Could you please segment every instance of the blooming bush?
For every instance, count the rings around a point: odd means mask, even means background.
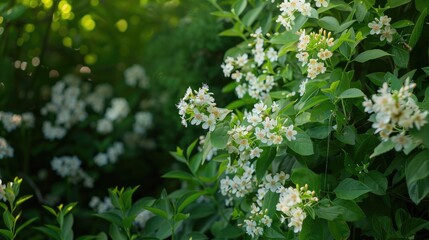
[[[97,216],[109,224],[108,230],[102,230],[79,239],[135,239],[145,238],[166,239],[332,239],[364,238],[385,239],[423,239],[428,237],[429,223],[427,219],[429,166],[428,84],[429,66],[427,50],[427,4],[421,0],[396,1],[284,0],[209,0],[215,10],[212,14],[227,26],[219,35],[238,39],[235,46],[226,51],[219,69],[230,82],[217,94],[209,84],[188,88],[176,105],[181,124],[189,130],[200,128],[205,134],[184,148],[179,147],[170,154],[180,163],[162,177],[179,180],[181,188],[169,193],[163,190],[159,198],[132,199],[137,188],[110,188],[106,198],[93,197],[90,203]],[[113,133],[122,123],[137,134],[143,134],[153,125],[147,112],[137,111],[133,125],[126,120],[132,108],[125,97],[116,96],[104,86],[80,87],[81,81],[71,78],[56,82],[41,114],[47,117],[42,130],[47,139],[61,139],[79,126],[94,131],[93,139]],[[114,164],[124,150],[122,144],[112,137],[98,146],[99,152],[83,165],[77,156],[63,155],[52,160],[52,169],[73,183],[83,180],[84,185],[90,186],[92,178],[82,167],[93,168]],[[16,202],[20,182],[18,178],[12,183],[0,186],[0,198],[11,205],[2,204],[6,227],[0,234],[12,240],[20,231],[15,228],[19,217],[14,204],[20,205],[29,198],[25,196]],[[56,223],[35,228],[54,239],[72,239],[73,214],[74,202],[64,207],[44,207],[56,217]],[[135,90],[148,87],[143,69],[133,66],[124,71],[127,86]],[[5,117],[4,130],[9,132],[19,127],[32,128],[34,119],[11,113],[2,113]],[[15,153],[7,139],[0,139],[1,156],[6,159]],[[237,98],[223,106],[218,100],[232,95]],[[26,226],[36,220],[30,218],[21,225]],[[91,114],[93,121],[86,121]]]

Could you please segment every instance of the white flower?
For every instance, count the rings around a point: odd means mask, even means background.
[[[12,158],[14,155],[14,150],[7,142],[3,137],[0,137],[0,159],[7,158]],[[1,185],[1,181],[0,183]]]
[[[259,158],[261,153],[264,151],[258,147],[256,147],[250,150],[250,157],[253,158]]]
[[[125,118],[128,114],[130,110],[128,103],[125,98],[115,98],[111,100],[111,107],[108,108],[105,115],[106,119],[113,121],[119,121]]]
[[[324,6],[322,7],[327,7],[329,3],[327,0],[315,0],[316,7],[320,7]]]
[[[291,125],[287,127],[285,133],[286,133],[286,137],[289,141],[293,141],[296,140],[297,131],[293,129],[293,125]]]
[[[107,154],[103,153],[99,153],[94,157],[94,161],[96,164],[97,165],[101,167],[107,165],[108,163],[108,158]]]
[[[203,115],[203,121],[202,128],[205,129],[209,129],[209,131],[214,131],[214,130],[216,126],[216,119],[214,114],[209,114],[209,116],[205,115]]]
[[[277,51],[274,50],[274,48],[270,47],[266,54],[267,58],[272,62],[276,62],[278,59],[278,55]]]
[[[112,132],[113,128],[113,123],[108,119],[104,119],[104,118],[97,121],[97,125],[96,129],[98,133],[103,134],[107,134],[111,132]]]
[[[368,27],[371,28],[370,34],[378,34],[376,35],[380,34],[381,30],[381,29],[383,26],[383,24],[378,22],[373,21],[368,24]]]

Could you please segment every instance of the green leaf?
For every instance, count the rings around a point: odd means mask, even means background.
[[[16,229],[15,233],[16,235],[32,223],[37,220],[37,217],[33,217],[35,218],[32,218],[28,220],[22,224]]]
[[[381,87],[385,81],[384,77],[385,75],[385,73],[383,72],[372,72],[374,73],[367,74],[366,77],[368,77],[369,80],[376,85],[376,86]]]
[[[231,19],[234,18],[234,14],[230,12],[226,11],[214,11],[216,12],[212,12],[211,14],[218,17],[223,18]]]
[[[327,96],[323,95],[318,95],[314,97],[312,97],[308,100],[303,102],[299,102],[299,103],[295,105],[295,109],[300,111],[299,112],[299,113],[303,112],[311,108],[324,102],[329,100],[329,98]]]
[[[203,191],[197,191],[199,192],[194,192],[190,194],[187,194],[185,197],[180,203],[178,207],[178,212],[181,213],[184,209],[186,207],[190,204],[197,200],[200,196],[204,195],[206,193]]]
[[[390,139],[386,141],[383,141],[375,148],[373,153],[371,154],[370,158],[372,158],[376,156],[380,155],[393,149],[395,145]]]
[[[363,181],[371,190],[371,192],[377,195],[385,195],[386,193],[387,188],[388,184],[387,178],[381,173],[377,171],[369,171],[368,173],[363,176]]]
[[[330,16],[326,16],[319,19],[319,25],[323,28],[330,31],[337,31],[340,27],[340,25],[338,21],[335,17]]]
[[[328,227],[333,237],[337,240],[348,239],[350,235],[350,229],[348,225],[345,221],[337,220],[333,221],[329,221],[328,223]]]
[[[327,221],[323,219],[316,219],[314,220],[309,217],[307,217],[304,221],[302,228],[302,230],[299,234],[299,240],[323,240],[330,239],[330,236],[329,231],[327,225]],[[295,238],[290,238],[293,239]]]
[[[235,82],[231,82],[227,84],[227,85],[223,87],[221,91],[223,92],[221,93],[228,93],[234,91],[234,90],[239,84],[238,82],[234,81]]]
[[[195,140],[189,145],[186,151],[186,158],[188,158],[189,159],[191,155],[193,150],[198,142],[198,139]]]
[[[187,161],[183,154],[183,150],[181,148],[177,147],[176,152],[172,152],[171,150],[170,155],[171,155],[177,160],[180,162],[181,162],[186,164],[187,162]]]
[[[400,20],[396,22],[391,24],[392,27],[396,29],[401,28],[407,27],[409,26],[413,26],[414,24],[415,23],[409,20]]]
[[[307,112],[304,112],[296,116],[295,121],[295,126],[299,126],[302,125],[311,121],[311,113]]]
[[[165,211],[161,209],[155,207],[151,207],[147,206],[146,208],[145,206],[145,209],[153,213],[154,213],[154,214],[166,219],[169,219],[168,213]]]
[[[229,126],[226,124],[220,124],[218,125],[217,125],[215,130],[211,133],[210,137],[210,141],[213,146],[214,147],[218,149],[222,149],[226,147],[229,139],[229,136],[227,132],[230,130]]]
[[[239,16],[245,9],[247,5],[247,0],[239,0],[237,1],[236,1],[232,7],[232,9],[237,16]]]
[[[238,37],[242,37],[243,35],[243,33],[237,29],[235,28],[231,28],[226,30],[225,30],[219,33],[219,36]]]
[[[272,147],[264,147],[260,157],[256,160],[256,176],[258,180],[260,180],[264,177],[267,170],[271,164],[274,159],[276,155],[276,148]]]
[[[354,88],[350,88],[341,93],[341,94],[337,97],[341,99],[350,98],[355,98],[364,97],[365,95],[360,89]]]
[[[339,207],[340,211],[340,215],[339,219],[341,220],[353,222],[358,221],[363,218],[365,217],[365,215],[361,208],[352,200],[336,199],[333,201],[333,205]]]
[[[67,214],[65,217],[64,222],[62,227],[61,225],[61,236],[62,236],[64,240],[73,240],[73,232],[72,228],[73,224],[73,215],[71,214]]]
[[[330,126],[319,126],[317,127],[311,128],[307,130],[307,134],[312,138],[320,139],[324,139],[328,137],[332,129]]]
[[[353,60],[362,63],[367,62],[367,61],[391,55],[391,54],[379,49],[372,49],[363,52],[356,56],[357,57]]]
[[[13,215],[8,211],[4,211],[3,214],[3,221],[6,227],[10,230],[12,230],[14,227],[15,220]]]
[[[388,0],[385,6],[385,8],[395,8],[406,4],[410,2],[412,0]]]
[[[371,189],[366,185],[360,181],[350,178],[345,178],[344,180],[339,183],[339,184],[334,190],[335,193],[338,198],[348,200],[352,200],[366,193],[371,191]]]
[[[291,149],[298,154],[302,156],[309,156],[314,154],[313,145],[313,143],[309,136],[299,128],[294,129],[298,132],[295,136],[296,139],[292,141],[287,141],[287,146]]]
[[[276,44],[283,45],[297,42],[299,40],[299,36],[298,35],[288,31],[278,35],[275,35],[268,41],[272,44]]]
[[[189,173],[181,170],[173,170],[168,172],[161,176],[164,178],[178,179],[185,180],[190,180],[195,181],[194,177]]]
[[[343,128],[341,132],[335,132],[335,137],[340,141],[346,144],[353,145],[355,145],[356,137],[356,130],[351,126],[347,126]]]
[[[119,240],[127,240],[126,234],[123,229],[122,229],[118,226],[114,224],[111,224],[109,230],[109,234],[112,239]]]
[[[425,11],[423,10],[427,8],[427,0],[415,0],[414,3],[415,1],[415,6],[418,11],[420,12]]]
[[[26,201],[32,197],[32,195],[26,195],[21,197],[16,201],[15,205],[18,206]]]
[[[311,170],[307,168],[295,168],[293,169],[292,170],[291,176],[291,180],[294,184],[298,184],[301,186],[305,186],[303,185],[308,184],[309,188],[309,190],[317,192],[319,192],[321,179],[319,175],[315,173]]]
[[[256,7],[248,11],[244,16],[242,20],[243,24],[248,27],[250,27],[256,19],[261,12],[263,8],[264,8],[266,3],[264,2],[262,2]]]
[[[114,213],[110,212],[102,212],[104,213],[100,213],[94,214],[94,215],[103,219],[111,223],[118,224],[116,225],[120,225],[122,224],[122,220],[121,217]]]
[[[424,198],[429,194],[429,150],[424,150],[411,159],[407,164],[405,168],[405,173],[408,190],[408,192],[413,202],[417,204]]]
[[[408,66],[409,59],[410,55],[410,52],[402,48],[394,47],[393,46],[392,53],[392,57],[396,66],[397,66],[400,68],[407,68]]]
[[[414,48],[420,38],[422,31],[425,19],[428,13],[428,8],[426,7],[421,13],[418,19],[417,20],[413,30],[410,37],[408,45],[412,48]]]

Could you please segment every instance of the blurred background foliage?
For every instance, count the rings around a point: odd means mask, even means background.
[[[174,150],[176,146],[183,146],[197,138],[200,134],[197,129],[185,129],[181,126],[175,105],[188,86],[198,88],[202,82],[211,85],[212,91],[219,94],[227,80],[223,78],[219,67],[223,59],[223,52],[235,44],[234,40],[220,38],[218,34],[226,23],[219,21],[209,13],[214,11],[208,2],[199,0],[129,0],[125,1],[91,0],[87,1],[73,0],[12,0],[0,2],[0,110],[17,113],[32,112],[36,119],[34,128],[25,133],[16,133],[6,136],[11,145],[26,142],[16,149],[12,163],[0,162],[1,178],[12,179],[16,174],[24,177],[24,192],[35,195],[55,194],[62,202],[79,201],[76,217],[83,221],[93,221],[85,216],[89,213],[87,204],[93,195],[104,196],[108,187],[142,185],[135,197],[145,195],[158,196],[162,187],[176,188],[177,182],[166,182],[159,177],[168,170],[175,167],[168,152]],[[50,162],[57,153],[77,154],[88,156],[95,155],[98,151],[92,146],[106,139],[92,139],[88,128],[81,126],[85,131],[75,132],[60,141],[48,142],[41,133],[42,124],[40,110],[49,99],[49,88],[69,73],[79,75],[84,82],[94,86],[101,83],[110,83],[118,96],[135,98],[133,111],[142,106],[152,112],[154,125],[148,136],[156,142],[156,147],[151,149],[127,149],[122,160],[112,168],[100,173],[94,189],[84,189],[69,185],[53,174],[41,178],[50,168]],[[134,91],[124,85],[123,71],[134,64],[143,65],[150,80],[150,88],[144,91]],[[76,230],[88,231],[85,224],[79,224]],[[113,134],[120,138],[125,133],[118,130]],[[34,198],[34,207],[38,206],[40,198]],[[219,105],[227,103],[229,99],[220,99]],[[36,215],[42,214],[35,210],[27,212]],[[4,130],[0,135],[6,137]]]

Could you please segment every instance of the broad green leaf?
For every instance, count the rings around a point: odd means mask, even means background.
[[[258,180],[260,180],[264,177],[267,170],[271,164],[274,159],[276,155],[276,148],[272,147],[264,147],[260,157],[256,160],[256,176]]]
[[[393,149],[395,145],[391,140],[386,140],[388,141],[383,141],[375,148],[373,153],[371,154],[370,158],[372,158],[376,156],[380,155],[389,151]]]
[[[359,1],[355,1],[354,4],[355,10],[356,8],[356,13],[355,13],[357,21],[360,22],[362,22],[364,19],[368,11],[367,7],[361,2]]]
[[[353,145],[355,145],[356,135],[356,131],[353,126],[347,126],[343,128],[341,132],[335,132],[335,137],[340,141],[346,144]]]
[[[114,224],[111,224],[109,230],[109,234],[112,239],[119,240],[126,240],[129,238],[127,238],[125,233],[123,229],[122,229],[118,226]]]
[[[167,212],[161,209],[155,207],[151,207],[147,206],[146,208],[145,206],[145,209],[165,219],[168,219],[169,217]]]
[[[397,47],[393,47],[392,52],[392,57],[396,66],[397,66],[400,68],[407,68],[408,66],[409,59],[410,55],[410,52],[402,48]]]
[[[421,13],[418,19],[417,20],[413,30],[410,37],[408,45],[412,48],[415,46],[420,38],[425,20],[425,17],[426,19],[428,12],[428,8],[426,4],[426,7]]]
[[[339,219],[341,220],[353,222],[358,221],[363,218],[365,217],[365,215],[361,208],[352,200],[336,199],[333,201],[333,205],[338,207],[342,210],[340,210],[340,215]]]
[[[18,232],[20,232],[32,223],[38,219],[39,218],[35,217],[33,218],[32,218],[28,220],[22,224],[16,229],[15,233],[18,234],[20,233]]]
[[[308,184],[309,188],[309,190],[317,192],[319,192],[321,179],[319,175],[315,173],[311,170],[307,168],[303,168],[299,167],[301,168],[296,168],[292,169],[291,177],[291,181],[295,184],[299,184],[301,186],[305,186],[303,185]]]
[[[419,202],[429,194],[429,185],[426,184],[429,183],[429,150],[424,150],[411,159],[407,164],[405,168],[405,173],[408,190],[410,196],[414,203],[418,204]]]
[[[10,230],[12,230],[13,229],[14,221],[15,223],[14,216],[8,211],[4,211],[3,214],[3,221],[6,227]]]
[[[299,36],[298,35],[288,31],[281,34],[273,36],[269,41],[270,43],[275,44],[283,45],[296,42],[299,40]]]
[[[190,159],[188,158],[190,157],[193,150],[198,142],[198,139],[195,140],[189,145],[186,151],[186,158]]]
[[[245,9],[247,5],[247,0],[237,0],[232,7],[232,9],[237,16],[239,16]]]
[[[235,81],[233,82],[231,82],[227,84],[227,85],[222,88],[222,93],[228,93],[234,91],[234,89],[240,84]]]
[[[415,1],[415,6],[418,11],[421,12],[425,10],[426,7],[427,9],[427,0],[415,0],[414,3]]]
[[[354,88],[350,88],[341,93],[341,94],[337,97],[341,99],[348,98],[355,98],[364,97],[365,95],[360,89]]]
[[[324,139],[328,137],[330,133],[332,128],[329,126],[317,126],[319,127],[310,128],[306,131],[308,135],[312,138],[320,139]]]
[[[122,219],[117,214],[110,212],[105,212],[101,213],[98,213],[94,215],[98,217],[99,217],[109,222],[114,224],[121,225],[122,223]]]
[[[391,55],[391,54],[379,49],[373,49],[362,52],[353,60],[362,63],[367,62],[367,61]]]
[[[330,31],[337,31],[340,27],[340,25],[338,21],[335,17],[330,16],[326,16],[319,19],[319,25],[323,28]]]
[[[186,195],[185,197],[180,203],[178,207],[178,212],[181,213],[184,209],[186,207],[190,204],[194,202],[200,197],[206,193],[203,191],[199,191],[191,194]]]
[[[273,226],[270,227],[265,230],[264,229],[264,234],[263,236],[268,239],[285,239],[285,237],[282,233],[281,229],[277,230],[273,228]]]
[[[210,138],[211,143],[213,146],[214,147],[218,149],[222,149],[226,147],[229,139],[229,136],[227,132],[230,130],[229,126],[226,124],[220,124],[218,125],[217,125],[215,130],[211,133]]]
[[[309,217],[307,217],[304,221],[301,232],[299,234],[299,240],[309,240],[307,239],[316,240],[323,240],[330,239],[330,235],[327,224],[327,221],[323,219],[316,219],[314,220]]]
[[[226,11],[214,11],[216,12],[212,12],[211,14],[218,17],[223,18],[227,18],[231,19],[234,18],[234,14],[230,12]]]
[[[295,118],[295,126],[299,126],[309,122],[311,121],[311,113],[307,112],[304,112],[300,114]]]
[[[385,6],[385,8],[395,8],[406,4],[410,2],[412,0],[388,0]]]
[[[387,188],[388,184],[387,178],[381,173],[377,171],[371,171],[366,174],[364,174],[363,178],[363,182],[370,188],[372,193],[379,195],[385,195],[386,193]]]
[[[401,28],[407,27],[409,26],[413,26],[414,24],[415,23],[409,20],[400,20],[396,22],[391,24],[392,27],[396,29]]]
[[[371,191],[371,189],[366,185],[360,181],[350,178],[345,178],[344,180],[339,183],[339,184],[334,190],[335,193],[338,198],[348,200],[352,200],[362,195]]]
[[[268,191],[263,200],[261,209],[267,209],[266,215],[273,217],[276,213],[276,209],[272,206],[275,206],[279,201],[279,195],[280,194],[269,191]]]
[[[168,172],[165,174],[161,176],[164,178],[179,179],[186,180],[194,180],[194,178],[190,173],[180,170],[172,170]]]
[[[261,2],[257,7],[250,10],[243,16],[242,21],[245,26],[250,27],[254,22],[265,6],[266,3],[265,2]]]
[[[345,221],[337,220],[333,221],[329,221],[328,223],[328,227],[330,231],[330,232],[335,239],[338,240],[348,239],[350,235],[350,229],[348,225]]]
[[[242,37],[243,35],[243,33],[235,28],[231,28],[226,30],[225,30],[219,33],[219,36],[238,37]]]
[[[374,73],[367,74],[366,77],[368,77],[369,80],[376,85],[376,86],[381,87],[385,81],[384,79],[385,73],[383,72],[372,72]]]
[[[323,95],[319,95],[314,97],[313,97],[308,100],[304,102],[301,102],[295,105],[295,109],[298,110],[299,110],[300,113],[305,111],[311,108],[324,102],[329,100],[329,98],[327,96]]]
[[[296,140],[290,141],[286,140],[287,142],[287,146],[291,149],[298,154],[302,156],[309,156],[314,154],[313,146],[313,142],[307,134],[301,130],[297,128],[294,129],[298,132],[295,136]]]

